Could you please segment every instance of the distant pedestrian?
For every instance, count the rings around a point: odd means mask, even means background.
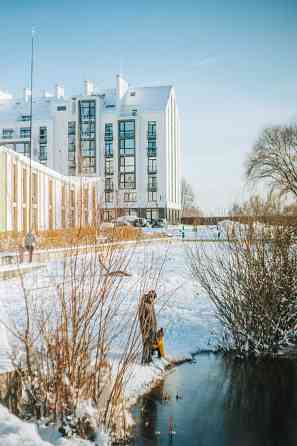
[[[22,244],[18,247],[19,263],[23,263],[24,261],[24,247]]]
[[[31,230],[27,233],[27,234],[25,238],[25,248],[28,252],[29,254],[29,263],[32,263],[34,247],[35,247],[36,238],[35,237]]]
[[[181,230],[182,238],[183,240],[185,237],[185,229],[183,225],[182,228],[182,232]]]

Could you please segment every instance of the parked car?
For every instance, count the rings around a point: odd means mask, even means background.
[[[139,227],[145,227],[147,226],[147,222],[145,218],[137,217],[136,217],[134,222],[134,226]]]
[[[157,220],[152,220],[151,223],[151,227],[154,228],[163,228],[165,226],[165,222],[164,219],[155,219]]]

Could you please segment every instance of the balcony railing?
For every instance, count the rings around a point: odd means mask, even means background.
[[[148,192],[157,192],[157,185],[148,185]]]
[[[149,158],[155,158],[157,155],[157,151],[155,150],[148,149],[147,153]]]
[[[147,173],[150,174],[156,174],[157,172],[157,167],[151,168],[153,167],[148,167],[147,169]]]

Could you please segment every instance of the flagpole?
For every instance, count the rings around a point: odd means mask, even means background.
[[[34,28],[32,28],[31,45],[31,63],[30,86],[30,139],[30,150],[29,154],[30,158],[29,171],[29,179],[30,177],[29,186],[29,232],[32,232],[32,134],[33,130],[32,126],[33,122],[33,84],[34,62]]]

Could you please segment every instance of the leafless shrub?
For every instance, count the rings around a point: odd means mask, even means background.
[[[87,251],[82,254],[80,244],[73,245],[70,256],[66,251],[58,276],[53,276],[47,289],[35,289],[26,286],[23,276],[20,277],[24,300],[24,314],[23,320],[9,327],[18,343],[17,349],[23,354],[14,356],[14,361],[18,375],[18,387],[22,389],[18,394],[15,412],[25,417],[44,417],[63,424],[67,415],[75,419],[76,432],[83,436],[88,430],[81,416],[81,403],[90,400],[96,411],[96,423],[102,423],[113,431],[115,439],[124,438],[129,434],[125,408],[124,389],[131,377],[132,367],[141,357],[142,344],[139,331],[138,306],[134,301],[133,310],[125,315],[121,310],[129,293],[139,295],[139,300],[144,292],[151,288],[157,289],[166,260],[167,250],[156,263],[154,256],[145,254],[145,248],[143,266],[136,277],[132,277],[128,286],[123,283],[131,276],[132,260],[138,244],[129,247],[110,243],[99,248],[95,241],[89,241]],[[116,361],[111,362],[110,351],[121,338],[121,349]]]
[[[268,228],[257,225],[248,227],[240,233],[236,240],[230,241],[214,246],[212,252],[201,243],[188,250],[191,273],[194,279],[207,293],[216,308],[217,314],[229,338],[228,348],[244,353],[251,354],[269,353],[288,343],[291,333],[296,329],[297,303],[297,266],[295,228],[287,226],[276,226]]]

